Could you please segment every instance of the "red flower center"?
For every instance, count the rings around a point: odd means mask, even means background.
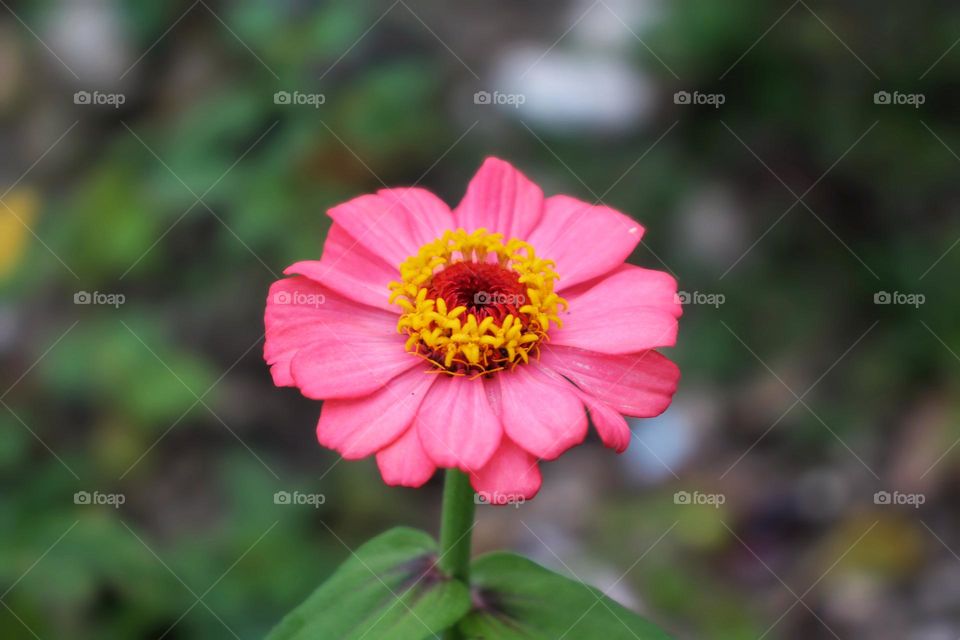
[[[467,313],[476,315],[478,322],[490,316],[500,323],[510,314],[520,318],[524,316],[518,310],[527,303],[526,288],[519,281],[519,274],[497,263],[456,262],[434,275],[428,288],[430,298],[442,298],[450,310],[462,306],[466,307]]]

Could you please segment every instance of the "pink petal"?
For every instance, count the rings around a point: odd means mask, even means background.
[[[504,234],[506,239],[515,238],[525,239],[541,218],[543,203],[543,194],[540,188],[507,162],[491,157],[486,159],[469,184],[465,196],[454,212],[457,225],[469,232],[480,228]]]
[[[382,388],[365,397],[359,398],[325,400],[317,428],[317,437],[321,445],[337,451],[346,459],[361,459],[389,445],[408,429],[436,376],[426,373],[423,367],[415,367],[392,379]]]
[[[498,372],[496,376],[500,383],[502,408],[501,413],[505,433],[511,440],[539,458],[549,460],[554,459],[571,447],[581,443],[586,435],[588,426],[585,410],[572,385],[553,379],[532,365],[521,365],[510,371]]]
[[[604,353],[621,354],[676,344],[677,319],[683,311],[676,295],[676,281],[668,273],[629,266],[602,280],[585,292],[568,296],[569,310],[561,315],[564,327],[550,331],[550,342],[554,345],[571,346]]]
[[[499,447],[487,464],[477,471],[470,474],[471,483],[476,492],[487,502],[494,504],[509,504],[533,498],[541,487],[541,474],[535,457],[511,441],[508,437],[504,437]]]
[[[503,433],[500,418],[494,413],[487,395],[486,384],[482,379],[470,379],[439,374],[437,381],[431,389],[415,420],[420,439],[429,456],[438,467],[449,468],[457,467],[465,471],[478,469],[486,463],[499,445]]]
[[[590,420],[593,424],[604,445],[620,453],[626,450],[632,437],[632,433],[626,420],[618,411],[588,393],[581,390],[577,386],[570,385],[580,400],[588,408]],[[544,374],[569,385],[569,381],[553,369],[542,368]]]
[[[354,398],[367,395],[387,384],[394,377],[415,366],[423,366],[423,361],[405,351],[403,336],[397,334],[393,324],[384,325],[379,331],[372,331],[368,328],[342,323],[328,323],[321,328],[320,332],[327,331],[324,338],[298,351],[290,362],[290,372],[296,385],[305,396],[315,399]]]
[[[270,366],[274,382],[279,386],[296,386],[290,370],[290,364],[297,352],[320,341],[329,341],[331,337],[331,327],[349,326],[380,335],[395,333],[396,314],[376,309],[351,301],[313,280],[303,277],[291,277],[272,283],[268,294],[264,318],[265,328],[264,358]]]
[[[436,467],[424,450],[417,432],[417,428],[411,427],[398,439],[388,447],[377,453],[376,460],[383,479],[386,484],[393,486],[419,487],[428,481],[435,472]]]
[[[631,439],[632,433],[626,420],[619,412],[587,393],[581,393],[580,397],[588,409],[591,421],[604,445],[620,453],[627,449]]]
[[[388,302],[389,293],[388,284],[392,281],[399,280],[399,272],[396,266],[390,266],[381,258],[371,253],[346,232],[341,225],[334,223],[329,230],[321,259],[317,261],[303,261],[293,264],[284,271],[285,274],[300,274],[323,284],[344,296],[358,302],[391,311],[397,308]]]
[[[543,219],[527,238],[538,255],[554,261],[560,278],[555,289],[560,291],[608,272],[621,265],[634,249],[643,236],[644,228],[632,219],[619,212],[605,206],[595,206],[568,196],[558,195],[545,199]]]
[[[395,188],[379,190],[377,194],[386,201],[389,206],[403,211],[409,226],[411,236],[418,250],[422,245],[437,239],[443,232],[454,228],[454,216],[447,204],[432,193],[424,189],[418,188]]]
[[[540,362],[542,366],[568,378],[584,391],[623,414],[636,417],[652,417],[660,414],[668,407],[677,387],[680,375],[678,367],[664,356],[653,350],[627,355],[608,355],[570,348],[546,345],[541,350]]]
[[[397,266],[408,257],[415,254],[423,243],[438,237],[454,226],[453,216],[446,205],[434,195],[423,189],[413,188],[380,190],[377,194],[364,195],[329,209],[329,215],[339,224],[358,242],[372,253],[385,259],[388,264]]]

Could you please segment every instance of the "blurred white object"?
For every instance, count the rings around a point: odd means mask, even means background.
[[[895,621],[890,617],[900,613],[897,607],[893,606],[890,595],[874,577],[862,572],[849,572],[835,577],[826,585],[827,593],[824,599],[824,608],[830,619],[836,619],[852,627],[867,628],[874,620],[884,620],[890,628],[899,627],[901,621]]]
[[[645,121],[654,107],[655,89],[651,81],[616,54],[600,53],[565,53],[556,49],[546,52],[544,47],[527,45],[505,52],[494,65],[492,88],[504,94],[523,96],[522,104],[500,106],[504,112],[543,127],[565,131],[576,128],[612,133],[638,127]]]
[[[956,640],[960,635],[960,628],[954,623],[946,621],[937,622],[931,621],[924,621],[921,626],[910,633],[909,640]]]
[[[711,445],[712,433],[720,424],[721,405],[712,387],[692,384],[688,382],[677,394],[669,408],[658,417],[644,419],[626,418],[633,434],[629,449],[619,458],[627,467],[627,474],[635,480],[650,483],[674,480],[675,476],[681,476],[683,467],[700,451]]]
[[[697,429],[691,418],[691,412],[681,404],[675,403],[661,416],[650,419],[626,418],[634,435],[622,459],[626,465],[629,476],[646,483],[660,482],[672,478],[696,450]]]
[[[568,37],[576,44],[613,49],[632,49],[645,47],[637,38],[643,38],[646,31],[661,19],[663,12],[661,3],[649,0],[605,0],[601,3],[594,0],[578,0],[571,5],[566,24],[575,24]]]
[[[654,0],[575,0],[568,9],[556,40],[516,45],[505,50],[494,63],[492,71],[493,84],[485,90],[493,96],[502,95],[504,100],[491,99],[489,103],[501,108],[503,113],[537,126],[566,133],[570,131],[615,134],[642,127],[649,119],[656,104],[656,84],[637,62],[635,52],[647,48],[642,36],[661,16],[660,3]],[[654,59],[651,64],[662,64]]]
[[[123,27],[118,3],[111,0],[62,0],[49,13],[49,21],[43,37],[57,56],[77,74],[82,82],[105,88],[116,86],[121,76],[133,62]],[[70,73],[54,60],[53,67],[66,73]]]

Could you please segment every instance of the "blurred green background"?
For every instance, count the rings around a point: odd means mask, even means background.
[[[686,639],[839,638],[946,640],[960,637],[960,427],[958,423],[960,204],[960,6],[944,1],[728,2],[627,0],[316,3],[303,1],[5,1],[0,8],[0,471],[0,638],[260,638],[365,538],[398,523],[436,530],[439,478],[420,491],[384,487],[372,461],[344,462],[314,443],[318,404],[273,386],[260,356],[267,286],[293,261],[319,258],[331,205],[381,187],[420,184],[454,204],[486,154],[509,159],[545,188],[622,209],[648,228],[632,262],[676,274],[687,302],[674,357],[685,374],[673,407],[659,419],[637,422],[630,451],[619,457],[592,441],[545,467],[541,495],[518,508],[479,508],[477,551],[506,546],[595,585]],[[322,495],[322,504],[277,504],[276,492]]]

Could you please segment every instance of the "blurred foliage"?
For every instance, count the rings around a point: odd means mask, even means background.
[[[64,3],[48,0],[0,11],[4,40],[0,92],[4,153],[0,213],[0,430],[0,587],[0,636],[56,638],[260,637],[363,540],[393,524],[433,528],[437,487],[415,492],[383,487],[371,461],[343,463],[313,444],[317,404],[273,387],[260,357],[264,295],[287,263],[319,256],[330,205],[378,188],[419,182],[453,204],[485,154],[502,154],[552,192],[605,202],[640,219],[649,232],[631,260],[675,273],[683,290],[724,294],[724,305],[687,307],[675,356],[685,374],[678,405],[709,408],[680,436],[694,452],[657,483],[641,483],[591,442],[599,466],[579,475],[570,461],[547,465],[544,491],[526,512],[480,517],[522,519],[535,530],[569,527],[579,535],[571,552],[612,568],[655,621],[690,638],[757,638],[795,601],[783,583],[800,594],[827,571],[830,578],[804,599],[844,637],[897,637],[902,627],[825,613],[845,578],[870,574],[884,594],[919,591],[939,561],[954,562],[944,546],[960,548],[956,508],[959,438],[957,388],[960,296],[952,277],[960,265],[957,120],[960,8],[946,2],[773,4],[752,0],[663,2],[658,16],[615,52],[654,84],[652,112],[613,134],[575,127],[550,128],[525,115],[470,105],[469,95],[490,85],[498,52],[530,40],[545,52],[590,4],[540,2],[471,6],[280,2],[76,3],[104,8],[120,27],[123,82],[99,82],[83,54],[112,42],[95,28],[103,12],[80,24]],[[919,514],[865,511],[873,492],[905,478],[930,499]],[[854,500],[814,518],[797,505],[810,475],[836,482]],[[833,637],[798,606],[768,637]],[[672,493],[693,484],[725,492],[723,508],[676,506]],[[119,110],[73,105],[74,90],[122,91],[129,98]],[[919,110],[873,104],[875,91],[923,92],[927,103]],[[674,106],[674,90],[724,93],[722,108]],[[67,47],[50,35],[75,26],[88,46],[62,55],[74,76],[50,53]],[[121,508],[73,504],[75,491],[124,494]],[[275,105],[275,91],[324,93],[320,107]],[[923,306],[873,304],[877,291],[923,293]],[[275,491],[325,494],[321,506],[274,504]],[[119,307],[72,304],[80,291],[124,294]],[[556,53],[587,48],[575,31],[556,42]],[[933,617],[904,603],[900,623]],[[867,530],[869,534],[835,567],[835,561]],[[955,608],[940,617],[960,627]],[[654,552],[640,555],[669,528]],[[580,493],[559,481],[574,476]]]

